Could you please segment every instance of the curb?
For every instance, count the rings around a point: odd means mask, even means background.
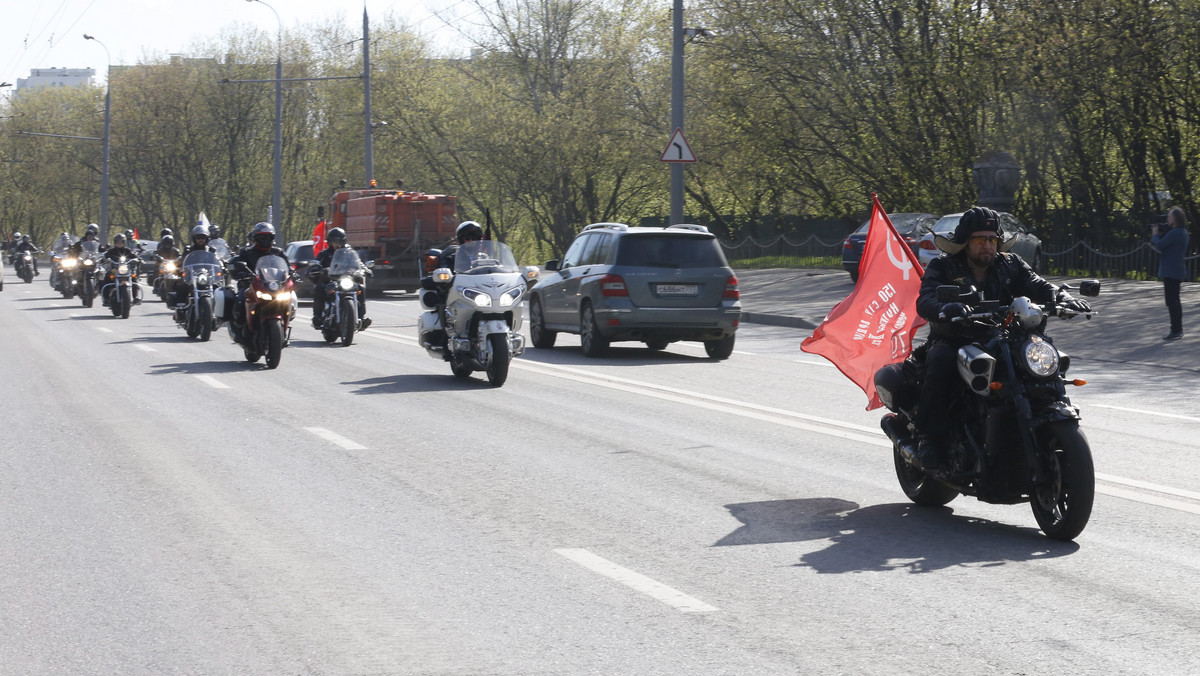
[[[744,312],[741,313],[741,320],[745,322],[758,324],[806,329],[815,329],[818,325],[800,316],[770,314],[768,313]]]

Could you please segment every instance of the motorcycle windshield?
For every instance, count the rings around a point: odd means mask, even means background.
[[[511,249],[505,244],[492,240],[484,240],[463,243],[455,253],[455,274],[473,274],[521,273]]]
[[[352,275],[358,272],[362,266],[361,260],[355,251],[345,247],[336,250],[330,262],[329,273],[330,277],[339,277],[345,275]]]
[[[216,276],[221,269],[221,265],[215,254],[207,251],[193,251],[186,256],[183,260],[184,277],[187,281],[191,282],[194,277],[203,274],[207,274],[210,278]]]
[[[81,249],[84,257],[97,257],[99,254],[99,242],[92,240],[81,242]]]
[[[281,286],[288,279],[289,273],[289,267],[283,258],[275,255],[267,255],[259,259],[256,265],[256,274],[261,281],[266,284],[274,283]]]
[[[209,242],[209,245],[216,250],[216,255],[222,260],[228,260],[233,256],[225,240],[221,239],[217,239]]]

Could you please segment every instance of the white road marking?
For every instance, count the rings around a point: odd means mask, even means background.
[[[553,550],[558,554],[588,569],[617,581],[635,590],[684,612],[710,612],[719,610],[714,607],[645,576],[623,567],[596,555],[585,549],[566,548]]]
[[[818,366],[832,368],[836,368],[832,363],[824,360],[806,359],[794,359],[793,362],[795,363],[813,366]]]
[[[1187,421],[1192,422],[1200,422],[1200,418],[1191,416],[1140,409],[1130,408],[1112,405],[1089,403],[1089,407],[1101,408],[1139,414]]]
[[[1141,489],[1188,499],[1200,502],[1200,492],[1189,491],[1132,479],[1128,479],[1121,477],[1100,473],[1095,474],[1096,479],[1103,481]]]
[[[109,333],[113,333],[113,330],[109,328],[105,327],[96,327],[97,330],[101,332]]]
[[[206,375],[194,375],[197,379],[207,384],[216,389],[230,389],[228,385],[222,383],[212,376]]]
[[[136,344],[136,347],[141,350],[147,352],[156,352],[156,349],[148,345],[142,344]]]
[[[309,432],[341,447],[347,450],[364,450],[366,447],[324,428],[316,427],[305,427],[304,429]]]

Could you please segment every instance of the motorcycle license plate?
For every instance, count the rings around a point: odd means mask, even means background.
[[[658,284],[656,287],[656,293],[661,296],[694,296],[698,294],[698,285],[693,284],[689,285],[679,284]]]

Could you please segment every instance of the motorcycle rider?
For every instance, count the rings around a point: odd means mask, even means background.
[[[126,245],[128,241],[126,235],[122,233],[119,233],[113,237],[113,246],[107,249],[104,253],[104,257],[113,264],[119,263],[123,256],[125,261],[136,266],[140,263],[136,253]],[[132,286],[133,298],[134,304],[141,304],[140,290],[140,286],[134,277]],[[108,305],[108,299],[104,299],[104,305]],[[109,278],[112,278],[112,272],[110,268]]]
[[[252,275],[260,258],[273,254],[283,259],[290,269],[290,264],[284,251],[275,245],[275,229],[270,223],[260,222],[253,227],[250,233],[251,243],[230,260],[231,267],[241,263],[245,264],[249,274],[243,273],[238,281],[238,288],[235,311],[233,317],[233,325],[240,336],[245,322],[245,294],[249,279]]]
[[[36,254],[41,251],[31,242],[28,234],[20,236],[20,240],[16,245],[10,262],[15,262],[17,256],[22,253],[26,252],[30,252],[34,270],[34,276],[40,276]]]
[[[917,313],[931,324],[924,363],[924,380],[918,406],[916,425],[922,437],[913,460],[924,469],[937,469],[946,461],[952,432],[946,413],[956,392],[956,356],[959,348],[975,341],[979,337],[969,325],[950,321],[968,315],[970,308],[963,302],[939,302],[936,297],[937,287],[954,284],[964,291],[973,287],[981,293],[983,300],[997,300],[1004,306],[1023,295],[1040,304],[1056,301],[1077,312],[1088,312],[1092,309],[1085,301],[1073,298],[1036,274],[1022,258],[1006,250],[1015,242],[1015,238],[1005,239],[999,214],[992,209],[976,206],[965,212],[950,237],[935,236],[935,243],[944,253],[929,263],[923,276],[917,306]]]
[[[339,227],[335,227],[326,234],[326,240],[327,246],[316,256],[316,263],[320,266],[320,270],[314,271],[313,327],[320,329],[325,305],[327,300],[326,285],[328,281],[328,270],[336,251],[346,246],[346,231]],[[359,330],[365,330],[372,322],[371,318],[366,317],[365,294],[360,294],[359,303],[359,316],[361,320]],[[372,273],[368,268],[363,268],[363,274],[370,277]]]
[[[223,239],[220,227],[215,224],[210,224],[209,229],[208,227],[210,237],[209,244],[212,247],[218,252],[231,250],[225,239]],[[193,234],[195,231],[193,228]]]
[[[52,267],[50,279],[50,283],[55,290],[61,290],[61,259],[67,254],[71,247],[71,236],[64,230],[54,241],[52,245]]]
[[[90,223],[85,230],[85,235],[71,246],[70,249],[76,256],[81,256],[83,249],[82,242],[92,241],[96,241],[98,237],[99,231],[98,225],[94,223]],[[106,251],[108,246],[101,244],[99,248],[101,252]]]
[[[172,231],[168,228],[165,227],[160,230],[160,240],[156,248],[156,254],[165,258],[164,254],[164,250],[168,248],[174,248],[175,243]]]
[[[471,241],[482,241],[484,234],[483,228],[476,221],[463,221],[456,229],[456,243],[445,248],[440,255],[439,267],[449,268],[453,272],[455,265],[455,255],[462,244]],[[445,302],[445,293],[433,280],[431,276],[426,276],[421,279],[421,287],[430,290],[437,292],[437,306],[443,306]]]

